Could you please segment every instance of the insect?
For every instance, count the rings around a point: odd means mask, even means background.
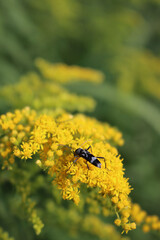
[[[104,157],[96,157],[88,151],[91,147],[90,145],[87,149],[84,149],[80,148],[76,149],[73,153],[76,158],[71,165],[68,170],[70,169],[73,163],[74,163],[81,157],[95,166],[99,168],[101,168],[101,164],[102,165],[100,161],[99,162],[98,158],[100,159],[104,159],[105,163],[105,169],[106,167],[106,162]],[[72,150],[72,148],[66,145],[59,145],[67,148],[70,148],[68,149]],[[81,146],[86,143],[86,141],[81,145]],[[87,162],[87,166],[89,170],[88,164]]]
[[[90,145],[87,149],[85,149],[79,148],[75,150],[74,155],[76,157],[78,157],[74,160],[74,164],[81,156],[83,158],[95,166],[99,168],[101,168],[101,164],[102,165],[100,161],[99,162],[98,158],[105,159],[104,157],[96,157],[88,151],[91,147]]]

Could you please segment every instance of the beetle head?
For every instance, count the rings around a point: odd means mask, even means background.
[[[81,148],[79,148],[75,150],[74,155],[75,156],[79,156],[80,152],[81,152]]]

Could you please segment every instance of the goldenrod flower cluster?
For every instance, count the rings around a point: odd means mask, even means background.
[[[147,94],[157,98],[160,99],[160,83],[159,79],[160,71],[160,60],[150,52],[149,51],[145,51],[141,52],[134,49],[131,49],[125,52],[123,50],[123,55],[119,54],[120,58],[120,60],[118,56],[114,64],[113,69],[114,72],[117,71],[118,75],[117,83],[119,88],[129,92],[139,92],[143,94]]]
[[[113,225],[109,224],[107,224],[101,220],[100,219],[99,217],[92,214],[85,213],[83,216],[82,211],[82,210],[77,207],[76,208],[72,206],[68,210],[63,207],[57,207],[57,205],[52,200],[48,200],[46,206],[47,211],[47,216],[50,217],[54,218],[59,219],[59,224],[64,228],[68,229],[70,233],[72,236],[76,236],[81,232],[88,233],[101,239],[105,239],[122,240],[127,240],[128,238],[123,237],[118,233]],[[78,211],[78,209],[81,213],[80,215]],[[86,211],[86,207],[85,210],[83,211]]]
[[[73,81],[86,81],[98,83],[102,82],[104,80],[104,76],[100,71],[91,69],[92,68],[85,68],[77,66],[70,66],[62,63],[52,64],[42,59],[37,59],[36,61],[36,65],[39,69],[44,77],[51,80],[63,83],[65,83]]]
[[[15,157],[20,155],[20,151],[18,147],[22,142],[25,138],[27,142],[27,136],[29,136],[32,128],[34,124],[36,115],[35,111],[30,110],[28,107],[24,109],[20,111],[21,110],[15,110],[15,112],[13,113],[9,112],[5,115],[1,115],[0,122],[0,128],[1,126],[0,133],[1,140],[0,147],[0,155],[3,159],[2,165],[2,169],[7,168],[11,168],[12,165],[15,161]]]
[[[86,216],[83,221],[83,229],[91,234],[95,236],[97,236],[101,239],[106,239],[106,238],[114,240],[128,240],[124,237],[123,237],[117,232],[116,231],[113,225],[109,224],[106,224],[102,222],[99,218],[93,215],[88,215],[90,216]]]
[[[26,185],[23,179],[22,180],[20,183],[16,183],[16,188],[18,193],[20,194],[21,198],[21,203],[22,207],[25,211],[25,216],[28,220],[28,221],[32,223],[34,229],[36,234],[39,235],[44,225],[41,220],[39,216],[38,215],[37,210],[35,208],[36,203],[30,199],[32,198],[29,197],[30,192],[30,188],[28,182]]]
[[[148,232],[152,230],[156,231],[154,230],[160,231],[160,218],[158,216],[154,215],[151,216],[146,213],[146,211],[142,210],[140,206],[137,204],[132,204],[131,211],[131,216],[133,220],[138,224],[136,225],[141,225],[142,229],[144,232]]]
[[[48,171],[48,174],[54,178],[53,182],[61,191],[63,199],[73,200],[78,205],[80,198],[81,185],[85,184],[88,188],[93,189],[97,188],[99,195],[103,198],[109,198],[114,212],[119,216],[120,223],[116,225],[121,225],[125,232],[135,228],[135,224],[129,222],[129,215],[122,213],[130,208],[131,206],[128,196],[131,190],[128,180],[124,176],[124,172],[122,160],[118,154],[118,150],[109,143],[121,145],[123,144],[122,134],[119,131],[105,123],[100,123],[96,120],[79,114],[70,119],[70,114],[63,114],[55,119],[55,118],[46,115],[36,116],[36,113],[28,108],[21,111],[17,110],[13,113],[7,113],[6,115],[2,115],[0,121],[2,141],[0,148],[0,154],[3,159],[3,168],[11,168],[16,158],[25,159],[37,159],[36,162],[39,166]],[[101,158],[102,168],[98,168],[89,163],[87,164],[83,158],[79,158],[75,164],[73,164],[74,158],[74,152],[78,147],[87,148],[90,144],[92,147],[93,156],[100,156],[105,158],[105,160]]]
[[[87,224],[84,224],[84,230],[89,231],[92,220],[96,226],[103,225],[98,218],[92,216],[92,214],[102,214],[106,217],[110,215],[118,215],[114,222],[116,226],[121,226],[126,233],[131,230],[136,228],[136,224],[141,225],[144,232],[151,230],[160,230],[160,219],[156,216],[147,216],[147,213],[140,208],[138,204],[132,204],[128,196],[131,190],[128,181],[124,176],[124,171],[122,161],[117,150],[113,145],[122,145],[123,141],[121,133],[115,128],[111,127],[105,123],[101,123],[94,119],[80,114],[74,116],[66,113],[61,114],[56,117],[45,115],[38,116],[34,110],[27,107],[22,110],[17,110],[13,113],[9,112],[5,115],[1,115],[0,122],[0,134],[1,138],[0,149],[1,165],[3,170],[6,168],[12,170],[16,165],[17,159],[33,159],[38,166],[46,171],[53,179],[53,183],[61,191],[63,199],[72,200],[77,206],[81,200],[85,201],[85,205],[89,214],[87,218]],[[21,181],[21,185],[17,185],[17,191],[22,195],[22,202],[26,210],[27,218],[32,224],[37,234],[39,234],[43,225],[34,208],[35,203],[29,198],[29,188],[24,186]],[[94,156],[100,156],[106,159],[100,159],[103,168],[97,168],[83,158],[79,158],[76,163],[72,163],[75,159],[74,155],[74,151],[80,147],[84,149],[91,145],[91,151]],[[91,190],[87,195],[85,200],[81,194],[83,185]],[[103,238],[105,234],[107,235],[109,227],[105,225],[106,234],[104,230],[102,235],[95,232],[98,227],[94,227],[94,234]],[[131,218],[134,222],[130,222]]]
[[[10,85],[5,86],[0,89],[0,96],[6,104],[12,108],[22,108],[26,106],[29,106],[37,110],[46,109],[64,109],[68,111],[78,111],[82,112],[87,111],[92,111],[95,107],[95,102],[91,97],[77,96],[76,94],[70,93],[63,87],[56,83],[44,81],[41,78],[38,74],[33,72],[26,75],[22,77],[18,83]]]

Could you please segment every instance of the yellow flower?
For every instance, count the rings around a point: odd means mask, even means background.
[[[43,148],[43,144],[46,143],[47,139],[46,141],[46,130],[42,129],[44,128],[37,127],[37,129],[36,127],[32,133],[32,143],[34,143],[39,144],[37,145],[41,148]]]
[[[120,132],[116,129],[111,127],[105,123],[101,123],[93,118],[86,117],[81,114],[76,115],[70,118],[70,114],[64,113],[56,119],[53,117],[46,115],[36,116],[36,113],[28,108],[21,111],[16,111],[11,117],[10,121],[16,120],[14,124],[17,135],[14,134],[14,138],[17,138],[17,146],[15,147],[14,143],[8,141],[13,138],[13,130],[8,131],[2,142],[5,145],[2,145],[1,155],[8,155],[8,161],[4,162],[4,166],[6,166],[13,163],[16,156],[22,159],[37,158],[36,164],[47,171],[50,176],[54,177],[53,184],[56,184],[61,191],[63,199],[73,200],[76,205],[78,205],[80,198],[81,186],[85,184],[87,188],[94,189],[98,189],[97,193],[100,197],[99,201],[104,202],[103,207],[107,208],[109,205],[111,213],[119,214],[119,218],[122,222],[121,227],[127,232],[135,227],[135,225],[129,222],[130,214],[124,214],[124,209],[131,209],[131,203],[129,199],[129,195],[131,188],[128,182],[128,179],[124,177],[124,170],[122,160],[118,154],[117,149],[110,144],[112,143],[121,145],[123,140]],[[82,157],[78,157],[76,163],[72,163],[75,160],[74,153],[77,148],[87,149],[90,145],[91,146],[89,151],[96,157],[103,157],[99,160],[101,163],[101,168],[97,167]],[[99,207],[95,199],[90,206],[90,210],[95,212],[96,214],[100,212]],[[6,119],[5,115],[1,119],[1,126]],[[30,126],[30,132],[26,127]],[[106,201],[102,200],[106,197]]]
[[[150,229],[149,225],[145,224],[144,224],[142,228],[142,230],[146,233],[150,231]]]
[[[12,106],[12,108],[15,108],[28,105],[38,110],[49,109],[56,109],[55,111],[59,111],[63,112],[62,108],[70,111],[78,111],[82,112],[87,111],[92,111],[95,107],[96,103],[94,99],[90,97],[84,96],[77,96],[76,94],[68,92],[69,91],[60,85],[60,84],[50,81],[49,82],[47,78],[44,82],[38,74],[33,72],[34,73],[29,73],[21,78],[17,83],[13,85],[8,85],[0,88],[0,95],[3,95],[3,99],[10,103]],[[20,122],[21,117],[25,116],[28,120],[31,125],[35,118],[34,112],[31,113],[27,108],[25,111],[21,112],[17,110],[15,118],[11,114],[7,115],[3,121],[3,129],[14,129],[14,124]],[[8,121],[13,118],[13,123]],[[95,77],[94,73],[93,71],[92,76]],[[32,93],[36,91],[36,95]],[[63,78],[62,81],[63,83]]]
[[[116,203],[114,204],[118,203],[118,197],[114,196],[115,197],[111,197],[113,198],[111,199],[113,203]]]
[[[14,149],[14,154],[16,157],[20,157],[21,155],[21,153],[20,148],[19,150],[16,146]]]
[[[43,157],[44,165],[49,167],[48,173],[52,176],[56,173],[56,176],[53,182],[62,191],[62,195],[64,199],[73,200],[77,205],[80,200],[79,194],[80,184],[81,183],[87,184],[88,187],[95,188],[97,187],[101,189],[101,194],[111,196],[112,201],[118,211],[126,207],[130,208],[130,203],[128,199],[128,195],[131,190],[127,179],[124,178],[123,166],[122,161],[117,154],[117,150],[109,144],[109,140],[113,140],[118,131],[112,128],[112,136],[108,130],[108,135],[106,134],[106,124],[101,124],[95,120],[78,114],[69,121],[55,122],[53,118],[45,116],[42,116],[36,121],[34,129],[32,132],[31,140],[40,145],[43,153]],[[92,153],[96,156],[101,156],[105,158],[101,160],[102,165],[101,169],[97,168],[90,163],[86,164],[86,160],[82,158],[79,158],[76,164],[73,164],[74,158],[74,152],[77,148],[82,146],[86,147],[92,141]],[[51,151],[54,151],[54,162],[46,160],[48,157],[52,156]],[[90,141],[83,141],[85,140],[92,140]],[[130,225],[129,229],[132,229]],[[109,125],[107,127],[109,130]]]
[[[98,83],[103,81],[104,77],[104,75],[99,71],[94,70],[89,68],[85,68],[77,66],[69,66],[65,64],[60,63],[58,64],[52,64],[42,59],[37,59],[36,62],[36,64],[44,76],[45,78],[53,80],[59,82],[64,83],[72,81],[82,80],[87,81],[96,82]]]
[[[22,150],[21,152],[21,156],[22,160],[24,157],[25,159],[32,158],[32,150],[30,144],[26,143],[23,142],[21,145]]]
[[[132,219],[133,219],[137,224],[142,226],[142,230],[145,232],[147,232],[151,230],[160,230],[160,221],[159,217],[155,215],[151,216],[148,216],[146,212],[147,211],[142,210],[140,206],[137,204],[132,204],[131,207],[130,211]]]
[[[119,219],[117,219],[114,221],[115,225],[120,226],[121,224],[121,220]]]

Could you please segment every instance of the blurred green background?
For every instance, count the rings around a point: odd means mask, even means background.
[[[92,96],[97,102],[97,106],[94,112],[88,114],[102,121],[109,122],[112,126],[116,126],[123,134],[125,141],[125,145],[119,149],[120,154],[124,157],[124,165],[126,169],[126,176],[130,178],[130,183],[134,189],[131,194],[133,201],[139,203],[144,210],[151,214],[155,214],[160,215],[160,177],[159,173],[160,165],[160,149],[159,145],[160,139],[160,113],[159,109],[160,103],[160,0],[98,0],[87,1],[81,0],[0,0],[0,88],[6,85],[18,82],[20,77],[28,72],[33,70],[37,71],[34,66],[34,62],[37,57],[43,58],[53,63],[62,62],[71,65],[79,65],[85,67],[90,67],[104,72],[106,78],[103,84],[98,86],[93,84],[85,83],[73,83],[66,86],[70,91],[75,93],[88,96]],[[128,234],[133,239],[159,239],[154,233],[144,234],[139,229]],[[4,113],[11,109],[0,99],[0,113]],[[57,226],[57,232],[54,238],[48,236],[48,239],[62,239],[61,228]]]

